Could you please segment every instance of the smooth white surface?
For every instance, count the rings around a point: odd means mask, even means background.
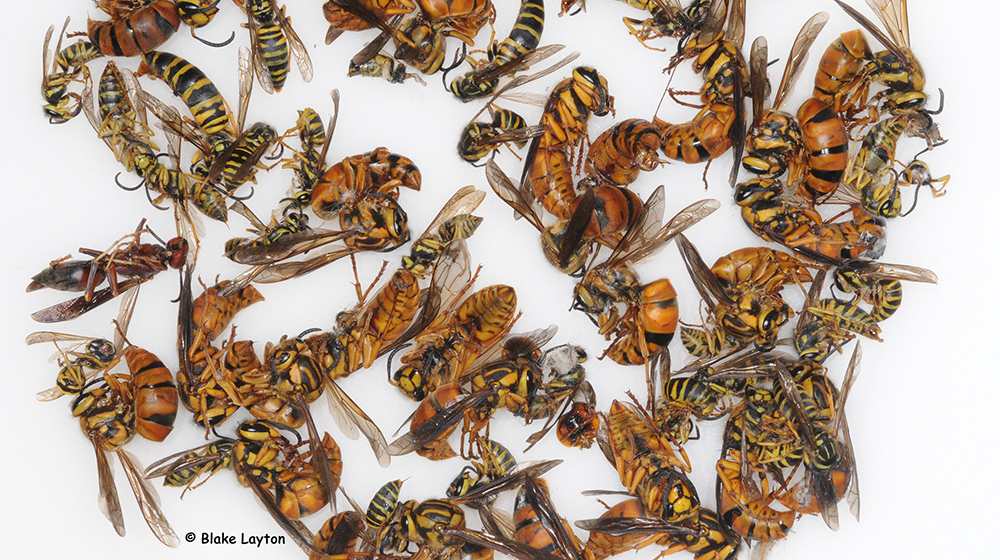
[[[841,531],[833,534],[818,517],[798,520],[790,537],[775,547],[771,559],[981,556],[993,547],[983,532],[998,494],[993,475],[993,389],[998,372],[991,346],[997,339],[996,187],[994,34],[999,9],[985,1],[946,4],[916,0],[909,5],[912,44],[926,71],[932,104],[939,86],[948,96],[939,126],[950,143],[924,156],[936,174],[952,174],[947,196],[933,200],[925,191],[914,215],[892,221],[884,261],[929,267],[941,278],[937,286],[907,284],[903,308],[884,327],[884,344],[865,342],[861,373],[848,406],[860,474],[862,514],[859,524],[841,507]],[[4,37],[5,133],[0,141],[4,173],[8,258],[2,293],[7,381],[0,403],[7,434],[2,473],[7,487],[0,516],[0,545],[11,557],[302,558],[296,546],[202,545],[201,533],[254,536],[284,534],[227,471],[180,499],[177,489],[160,488],[164,511],[180,538],[192,531],[198,538],[174,551],[158,543],[146,528],[119,467],[117,478],[129,536],[120,539],[96,507],[97,481],[93,451],[67,410],[68,400],[38,404],[33,394],[52,384],[57,366],[46,362],[52,349],[23,345],[26,334],[43,329],[106,337],[118,305],[112,303],[71,323],[48,326],[33,323],[28,314],[64,299],[60,292],[23,293],[30,277],[54,259],[83,247],[104,248],[145,218],[161,236],[173,234],[172,213],[155,211],[140,193],[118,190],[113,177],[122,169],[82,117],[60,126],[49,125],[41,112],[39,53],[45,29],[72,15],[71,31],[100,11],[87,1],[21,3],[9,13]],[[341,90],[341,116],[330,151],[329,162],[382,146],[411,157],[423,172],[424,190],[401,194],[413,232],[417,235],[456,189],[470,183],[489,192],[482,170],[470,167],[454,154],[458,133],[481,104],[460,104],[430,75],[427,87],[345,77],[348,60],[375,32],[348,34],[326,47],[320,0],[287,4],[293,25],[308,47],[316,70],[312,84],[303,84],[293,68],[284,92],[272,97],[255,90],[247,122],[265,120],[281,132],[293,125],[297,110],[307,106],[329,115],[331,87]],[[516,287],[523,315],[514,331],[560,325],[554,343],[580,343],[591,354],[587,369],[603,410],[629,386],[642,395],[643,371],[595,359],[606,345],[583,314],[568,312],[573,281],[549,268],[538,249],[536,232],[523,221],[513,222],[508,207],[490,193],[477,213],[487,219],[469,245],[473,261],[483,263],[478,286],[504,282]],[[596,67],[609,81],[618,116],[592,119],[591,137],[620,119],[652,116],[668,77],[660,73],[676,43],[661,39],[668,53],[646,50],[627,34],[620,17],[641,14],[611,0],[590,0],[587,13],[558,19],[552,0],[542,43],[562,43],[582,53],[577,63]],[[267,300],[239,314],[239,336],[263,343],[332,323],[336,313],[354,304],[350,264],[345,260],[300,280],[260,287]],[[736,248],[762,244],[741,224],[726,181],[730,154],[711,166],[707,194],[701,182],[702,166],[668,165],[641,177],[634,187],[643,198],[659,183],[667,186],[669,214],[706,195],[722,200],[722,209],[689,232],[708,262]],[[550,439],[524,455],[518,442],[540,426],[526,427],[502,411],[491,429],[519,460],[566,458],[548,477],[559,511],[572,520],[598,516],[604,508],[581,489],[620,489],[616,474],[597,450],[567,450]],[[342,437],[321,404],[313,412],[345,449],[344,487],[363,504],[387,480],[408,477],[401,499],[438,498],[464,463],[457,458],[437,465],[416,457],[397,458],[385,471],[376,465],[366,444]],[[748,1],[747,46],[760,34],[767,36],[776,76],[800,24],[820,8],[832,14],[788,106],[804,100],[821,51],[841,32],[857,27],[833,2]],[[192,40],[184,28],[162,48],[195,62],[234,104],[237,48],[248,42],[243,13],[226,1],[217,19],[199,34],[220,41],[236,30],[236,42],[214,50]],[[170,271],[143,287],[128,337],[176,367],[176,275]],[[342,384],[390,437],[414,407],[385,382],[384,359],[356,374]],[[224,240],[242,233],[245,221],[234,215],[228,226],[208,222],[197,273],[206,283],[235,276],[243,269],[220,257]],[[683,320],[696,321],[697,297],[674,247],[669,247],[641,269],[645,279],[669,275],[680,293]],[[703,438],[688,445],[702,499],[711,506],[721,423],[702,425]],[[201,443],[201,431],[182,410],[174,434],[161,445],[137,439],[128,446],[145,463]],[[250,207],[264,217],[291,184],[291,172],[277,169],[261,175]],[[385,258],[393,267],[402,253],[358,257],[362,283],[370,281]],[[500,0],[497,35],[503,37],[511,27],[518,1]],[[659,116],[674,122],[688,120],[695,111],[666,102]],[[542,94],[569,73],[566,69],[524,89]],[[687,63],[678,70],[674,86],[698,87]],[[168,89],[143,79],[143,87],[169,102]],[[507,153],[497,161],[513,176],[520,165]],[[842,375],[846,357],[827,362],[835,379]],[[533,122],[541,110],[507,104]],[[921,146],[903,142],[899,157],[907,159]],[[674,342],[675,367],[686,359]],[[306,520],[314,530],[327,514]],[[135,69],[137,61],[117,59],[119,65]],[[90,70],[98,77],[104,61],[95,61]],[[122,182],[133,185],[138,177],[122,174]],[[873,17],[857,0],[851,4]]]

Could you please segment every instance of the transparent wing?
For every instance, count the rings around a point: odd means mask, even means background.
[[[171,527],[160,508],[160,502],[158,494],[155,489],[141,474],[141,466],[135,456],[122,448],[116,452],[132,488],[143,516],[154,535],[164,544],[172,548],[179,547],[180,540]]]
[[[243,110],[243,89],[242,85],[244,69],[248,66],[252,67],[262,89],[269,94],[273,94],[274,90],[269,71],[266,66],[258,37],[259,24],[253,16],[249,6],[245,6],[248,21],[247,26],[250,33],[250,41],[253,51],[249,52],[245,47],[240,47],[239,64],[241,89],[240,116],[238,120],[237,131],[242,130],[242,116],[246,114]],[[250,65],[244,63],[245,51],[249,55]],[[249,100],[249,89],[246,96]]]
[[[332,509],[336,513],[336,490],[339,485],[330,465],[330,461],[310,411],[309,405],[301,394],[296,394],[297,403],[304,413],[305,421],[309,435],[310,462],[315,472],[319,473],[320,480]]]
[[[877,14],[891,36],[896,45],[906,48],[910,48],[910,43],[906,0],[866,0],[868,5]]]
[[[100,510],[111,522],[119,536],[125,537],[125,525],[117,490],[114,480],[114,475],[106,453],[100,446],[98,442],[92,439],[96,454],[99,485],[98,505]]]
[[[553,44],[544,46],[525,52],[520,56],[516,57],[506,64],[495,66],[489,66],[478,69],[471,72],[469,77],[474,80],[486,82],[492,80],[521,71],[550,57],[566,47],[560,44]]]
[[[284,32],[290,49],[296,62],[299,71],[304,82],[309,83],[313,76],[313,65],[306,48],[304,44],[292,27],[287,17],[284,13],[284,7],[279,8],[277,5],[272,5],[275,18],[278,23]]]
[[[776,94],[773,106],[777,109],[781,107],[785,97],[791,89],[800,74],[808,58],[808,51],[829,19],[829,14],[821,11],[810,18],[803,26],[796,37],[790,52],[781,81]]]
[[[606,262],[614,267],[626,263],[637,263],[657,252],[667,243],[717,210],[721,205],[716,199],[705,199],[694,203],[683,209],[666,223],[661,226],[664,194],[662,185],[651,194],[635,224],[627,231],[621,242]],[[623,247],[620,251],[618,247]]]
[[[869,277],[887,280],[899,280],[934,284],[938,284],[938,277],[933,271],[916,266],[868,261],[853,260],[844,263],[844,268],[861,271]]]
[[[765,113],[764,108],[768,91],[768,78],[767,74],[768,54],[766,37],[760,36],[753,43],[751,49],[751,55],[748,62],[750,81],[753,120],[753,124],[755,128],[761,124]],[[779,108],[776,103],[773,108]]]
[[[704,261],[695,247],[682,233],[678,235],[678,247],[687,269],[702,299],[712,308],[721,303],[732,303],[731,299],[725,291],[718,279]]]
[[[486,164],[486,172],[487,180],[494,192],[505,202],[514,209],[516,213],[515,217],[522,216],[541,233],[545,228],[535,208],[535,200],[524,195],[523,191],[515,185],[512,179],[491,159]]]
[[[339,428],[351,439],[356,439],[360,431],[367,439],[380,465],[386,468],[390,463],[390,453],[384,436],[378,427],[364,411],[333,381],[327,381],[327,394],[330,411]]]
[[[449,428],[464,418],[464,412],[481,404],[497,393],[489,388],[471,395],[467,395],[447,408],[439,412],[401,436],[388,445],[388,453],[393,456],[401,456],[415,451],[436,440]]]
[[[33,320],[43,323],[52,323],[65,321],[73,319],[112,300],[116,297],[112,286],[96,291],[90,301],[87,301],[85,296],[80,296],[35,312],[31,316]],[[118,284],[118,290],[129,289],[151,279],[151,277],[144,278],[133,278]]]
[[[502,95],[506,96],[507,92],[548,75],[565,66],[580,56],[580,52],[574,52],[564,58],[558,62],[538,72],[528,75],[517,76],[496,90],[493,95],[483,108],[472,117],[469,122],[473,122]]]
[[[442,254],[432,276],[431,285],[421,297],[421,305],[419,313],[412,321],[406,331],[379,351],[379,356],[388,353],[398,348],[416,336],[435,321],[443,312],[455,303],[471,284],[472,279],[467,246],[464,239],[452,241]]]
[[[485,192],[478,190],[472,184],[459,189],[444,205],[418,240],[425,238],[430,235],[436,234],[441,225],[451,218],[463,214],[469,214],[476,210],[485,197]]]
[[[907,57],[898,44],[879,29],[876,25],[855,9],[841,0],[834,0],[852,18],[867,31],[871,34],[888,50],[901,61],[907,60]]]

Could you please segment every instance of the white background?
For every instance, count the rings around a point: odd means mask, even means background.
[[[939,285],[906,285],[903,308],[883,326],[884,345],[866,341],[860,375],[848,407],[860,475],[862,511],[860,524],[841,507],[841,531],[831,533],[819,518],[802,518],[771,558],[935,557],[972,555],[994,549],[985,533],[996,498],[993,399],[997,305],[995,148],[996,123],[993,28],[1000,11],[990,2],[943,3],[917,0],[910,5],[911,42],[926,71],[932,106],[941,87],[947,95],[945,112],[937,119],[948,144],[924,156],[936,174],[952,174],[947,196],[934,200],[925,191],[914,215],[892,221],[884,261],[924,266],[939,274]],[[4,172],[4,223],[9,224],[3,298],[7,382],[0,404],[7,433],[2,471],[7,488],[0,503],[0,546],[12,557],[38,556],[180,558],[301,558],[296,546],[201,545],[201,532],[254,535],[283,533],[227,471],[179,500],[179,489],[161,488],[162,508],[179,536],[194,531],[200,539],[172,551],[155,540],[145,526],[119,467],[117,478],[129,536],[120,539],[96,506],[97,480],[93,450],[69,413],[67,400],[37,403],[34,392],[51,385],[58,367],[46,361],[53,349],[23,345],[26,334],[45,329],[107,337],[118,305],[111,303],[73,322],[49,327],[32,322],[28,314],[65,298],[51,290],[24,294],[29,278],[53,260],[84,247],[103,249],[145,217],[160,236],[172,236],[172,213],[155,211],[140,193],[120,190],[113,181],[121,167],[82,117],[60,126],[49,125],[41,112],[39,53],[45,29],[72,15],[70,30],[83,30],[87,15],[104,18],[89,1],[20,3],[8,13],[4,41],[6,94],[0,154]],[[272,97],[255,90],[247,123],[264,120],[281,132],[293,125],[297,109],[309,106],[328,116],[330,88],[341,89],[341,117],[330,151],[330,162],[380,146],[411,157],[423,171],[423,190],[400,195],[416,236],[456,189],[469,183],[489,191],[483,172],[457,159],[454,147],[460,130],[481,105],[463,105],[443,90],[438,76],[427,77],[428,87],[345,77],[348,60],[375,32],[348,34],[326,47],[320,0],[290,3],[288,11],[314,62],[316,78],[304,85],[293,69],[284,91]],[[511,219],[509,208],[490,192],[478,212],[486,221],[469,244],[473,260],[484,264],[478,286],[504,282],[516,288],[523,315],[515,332],[559,324],[555,342],[582,344],[593,357],[585,364],[603,410],[629,386],[642,394],[642,369],[596,360],[606,344],[583,314],[568,312],[573,282],[544,263],[533,228]],[[590,0],[587,13],[560,18],[552,0],[542,43],[562,43],[582,53],[577,63],[596,67],[609,81],[618,115],[591,120],[592,137],[621,118],[651,118],[668,78],[660,73],[676,43],[660,40],[669,53],[646,50],[627,34],[620,18],[642,14],[611,0]],[[264,343],[314,327],[330,328],[337,312],[354,305],[350,265],[346,260],[294,282],[260,287],[267,300],[237,315],[240,336]],[[707,194],[701,182],[702,166],[668,165],[641,177],[634,187],[644,199],[657,184],[667,186],[668,214],[706,196],[720,199],[723,208],[688,233],[708,261],[737,248],[761,244],[741,223],[726,180],[729,153],[711,167]],[[561,457],[567,461],[548,476],[559,510],[572,520],[599,516],[604,507],[580,490],[620,488],[616,475],[597,450],[566,450],[551,440],[522,455],[520,441],[534,430],[501,411],[491,432],[522,460]],[[344,487],[363,504],[384,481],[408,477],[401,499],[438,498],[463,464],[458,458],[437,465],[416,457],[396,458],[388,470],[378,468],[365,444],[344,439],[321,404],[313,414],[345,447]],[[806,97],[820,52],[841,32],[857,27],[831,1],[748,1],[747,46],[761,33],[768,38],[774,83],[796,32],[811,14],[823,8],[832,15],[788,104],[792,109]],[[248,42],[243,13],[226,1],[218,18],[199,34],[218,41],[237,31],[235,43],[215,50],[190,39],[184,27],[162,48],[186,57],[205,71],[234,105],[237,49]],[[169,271],[143,287],[128,337],[175,366],[177,276]],[[341,384],[390,436],[414,407],[386,383],[382,359],[370,371],[359,372]],[[197,273],[207,284],[243,270],[220,257],[224,240],[242,233],[245,221],[235,215],[228,226],[208,222]],[[687,445],[703,502],[712,506],[720,424],[702,426],[703,438]],[[696,321],[697,297],[673,246],[641,268],[644,279],[669,275],[680,293],[683,320]],[[174,433],[161,445],[136,438],[128,447],[145,463],[201,443],[199,430],[182,410]],[[265,217],[291,183],[291,172],[277,169],[261,175],[250,207]],[[398,253],[359,257],[361,281],[370,281],[384,258],[396,267]],[[498,38],[509,32],[518,2],[499,0]],[[667,102],[659,115],[673,123],[688,120],[695,111]],[[524,89],[544,93],[570,72],[565,69]],[[674,85],[698,86],[687,64],[679,68]],[[831,376],[841,379],[846,358],[829,360]],[[497,160],[513,176],[520,167],[508,153]],[[169,101],[164,85],[143,80],[143,87]],[[905,141],[898,156],[906,161],[921,146]],[[541,109],[509,105],[534,122]],[[674,342],[675,367],[686,359]],[[306,520],[315,530],[326,514]],[[98,77],[104,64],[96,60],[90,70]],[[119,65],[135,69],[136,60],[118,60]],[[133,185],[138,177],[122,174],[122,182]],[[793,306],[802,299],[788,289]]]

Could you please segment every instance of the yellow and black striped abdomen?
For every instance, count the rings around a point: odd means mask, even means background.
[[[223,174],[224,181],[227,191],[232,192],[253,176],[257,164],[266,151],[277,139],[277,132],[270,126],[264,123],[255,123],[240,139],[238,143],[232,150],[230,156],[224,161]]]
[[[257,44],[258,54],[263,60],[264,65],[268,71],[273,88],[276,92],[281,90],[287,77],[290,57],[288,44],[280,26],[276,24],[260,25],[257,31]]]
[[[705,83],[702,88],[702,100],[709,103],[720,99],[733,99],[737,73],[740,77],[740,83],[744,88],[749,86],[750,81],[747,65],[743,59],[741,49],[736,45],[728,41],[719,41],[714,47],[707,50],[698,61],[698,66],[701,70]]]
[[[304,151],[311,151],[324,145],[327,140],[325,125],[321,116],[314,110],[309,108],[300,111],[296,126],[293,130],[298,130],[301,143]]]
[[[378,490],[370,502],[366,512],[365,523],[371,528],[377,530],[391,517],[398,503],[398,497],[403,480],[395,480],[387,483]]]
[[[872,307],[870,314],[876,322],[881,322],[893,315],[900,306],[902,298],[902,283],[897,280],[879,280],[873,288],[871,298]]]
[[[169,85],[175,95],[181,98],[190,109],[197,125],[207,134],[213,134],[232,127],[229,114],[224,100],[218,89],[201,70],[181,57],[165,52],[154,51],[143,55],[143,62],[150,71]]]
[[[844,182],[860,190],[869,186],[871,182],[877,180],[883,171],[888,168],[895,158],[897,142],[906,126],[905,117],[897,115],[881,120],[869,130],[862,141],[862,145],[851,164],[850,172]]]
[[[75,76],[85,63],[105,55],[93,43],[81,39],[74,43],[63,49],[56,55],[54,60],[61,70]]]
[[[119,127],[135,122],[136,114],[134,109],[126,97],[125,88],[122,77],[114,61],[109,61],[100,79],[98,87],[98,108],[100,117],[102,121],[102,129],[99,134],[104,136],[108,132],[103,128],[110,125],[114,129],[110,132],[117,132]]]
[[[538,46],[544,26],[544,6],[542,0],[522,0],[517,18],[510,34],[497,48],[493,63],[499,66],[505,64]]]

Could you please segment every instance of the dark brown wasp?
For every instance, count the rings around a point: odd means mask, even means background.
[[[80,252],[92,258],[85,260],[69,260],[65,258],[52,262],[49,267],[34,276],[26,291],[31,292],[45,287],[63,291],[84,292],[84,295],[42,310],[31,315],[34,320],[47,323],[70,320],[116,297],[130,286],[147,280],[159,272],[172,268],[179,269],[187,260],[188,241],[180,237],[164,242],[157,237],[162,245],[140,243],[140,237],[144,232],[155,236],[142,220],[134,233],[120,238],[110,249],[103,251],[81,248]],[[109,287],[97,289],[106,279]]]

